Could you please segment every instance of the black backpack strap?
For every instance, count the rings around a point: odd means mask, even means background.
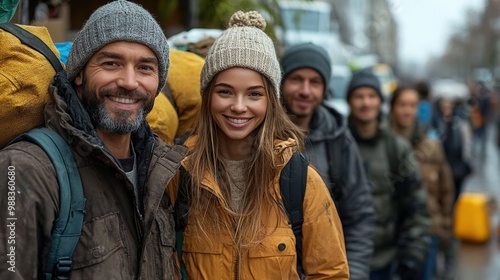
[[[178,116],[179,116],[178,106],[177,105],[175,101],[175,99],[173,93],[170,88],[170,86],[166,83],[162,91],[162,92],[167,98],[170,102],[174,108]]]
[[[36,50],[46,57],[48,61],[52,64],[52,65],[57,73],[63,70],[63,66],[62,66],[60,61],[50,48],[39,38],[31,33],[20,27],[10,22],[6,22],[4,23],[0,23],[0,28],[10,33],[18,38],[23,44],[27,45]]]
[[[302,235],[303,213],[303,203],[307,181],[307,175],[308,161],[305,155],[299,152],[295,152],[292,157],[281,172],[280,179],[280,187],[284,205],[290,220],[291,225],[296,239],[297,271],[301,277],[304,275],[302,264]]]
[[[191,177],[189,173],[185,169],[182,165],[179,169],[180,176],[179,185],[177,196],[174,207],[175,214],[174,219],[175,217],[175,225],[176,231],[184,231],[187,225],[187,218],[190,202]]]
[[[345,184],[344,180],[343,175],[345,171],[345,165],[342,154],[344,146],[345,137],[342,137],[342,141],[336,141],[337,138],[329,140],[325,142],[327,153],[327,157],[329,172],[330,181],[331,183],[330,188],[330,192],[332,197],[335,202],[342,200],[344,195],[344,188]]]
[[[59,189],[59,215],[53,226],[52,233],[52,242],[50,251],[45,269],[45,279],[70,279],[72,259],[73,254],[75,250],[80,237],[85,213],[85,200],[80,175],[70,148],[63,138],[57,133],[46,128],[37,128],[31,130],[15,139],[13,142],[24,141],[28,141],[36,144],[41,147],[50,159],[56,172]]]
[[[177,145],[184,145],[185,141],[188,139],[191,134],[192,131],[191,130],[187,130],[180,136],[175,138],[174,140],[174,144]]]
[[[396,177],[399,176],[398,165],[399,161],[399,157],[397,149],[397,145],[396,141],[395,136],[388,132],[385,132],[384,139],[384,143],[385,141],[387,155],[389,163],[390,172],[392,177]]]
[[[187,226],[188,218],[188,214],[190,203],[190,199],[191,177],[182,165],[179,170],[180,175],[179,186],[178,190],[177,197],[174,207],[174,215],[176,235],[176,247],[178,259],[180,264],[181,276],[181,280],[187,280],[187,275],[185,265],[183,261],[182,255],[183,235],[184,231]]]

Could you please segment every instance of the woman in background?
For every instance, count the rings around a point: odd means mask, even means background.
[[[452,210],[454,199],[454,187],[452,174],[439,140],[427,136],[424,125],[419,122],[417,118],[417,114],[419,101],[419,95],[416,89],[409,87],[398,87],[392,95],[390,121],[393,131],[401,135],[410,141],[414,149],[415,155],[418,161],[422,178],[422,182],[427,191],[427,208],[432,220],[431,230],[432,238],[431,244],[427,259],[424,266],[424,270],[421,275],[421,279],[430,280],[434,279],[436,267],[436,257],[439,247],[440,242],[446,243],[451,239]]]

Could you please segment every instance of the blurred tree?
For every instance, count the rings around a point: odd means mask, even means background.
[[[457,28],[455,33],[450,38],[446,49],[443,55],[429,64],[429,68],[433,77],[440,77],[457,78],[466,81],[471,79],[475,68],[483,67],[489,68],[493,74],[500,65],[500,0],[485,0],[486,4],[484,10],[480,11],[468,10],[465,16],[466,22],[461,26]]]
[[[500,1],[496,0],[488,0],[479,25],[482,37],[482,58],[481,62],[482,66],[489,68],[493,73],[495,66],[499,65],[499,50],[500,28],[500,22],[499,18],[500,14]]]
[[[282,21],[279,12],[278,0],[190,0],[191,11],[194,18],[191,22],[194,22],[193,26],[189,26],[189,28],[213,28],[224,29],[227,27],[227,23],[231,15],[238,10],[248,11],[253,10],[257,10],[265,17],[267,24],[265,32],[272,38],[275,40],[277,39],[274,31],[276,26],[282,26]],[[181,0],[159,0],[159,9],[161,18],[166,18],[172,15],[177,9]],[[310,0],[302,0],[305,1],[312,1]]]

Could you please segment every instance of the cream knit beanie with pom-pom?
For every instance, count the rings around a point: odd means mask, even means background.
[[[210,49],[206,58],[201,74],[201,90],[202,95],[211,81],[221,71],[234,67],[241,67],[254,70],[264,75],[270,80],[274,87],[276,93],[279,97],[279,88],[281,80],[281,70],[279,62],[277,58],[273,42],[263,31],[266,26],[265,20],[258,12],[254,11],[246,12],[238,11],[230,17],[229,26],[215,42]]]

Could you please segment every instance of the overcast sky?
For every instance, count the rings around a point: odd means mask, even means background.
[[[400,59],[405,63],[411,62],[420,64],[425,62],[432,56],[441,54],[444,50],[447,44],[447,40],[455,27],[465,22],[465,13],[467,8],[471,7],[478,10],[484,7],[484,0],[391,0],[393,4],[392,8],[399,25],[399,49]]]

